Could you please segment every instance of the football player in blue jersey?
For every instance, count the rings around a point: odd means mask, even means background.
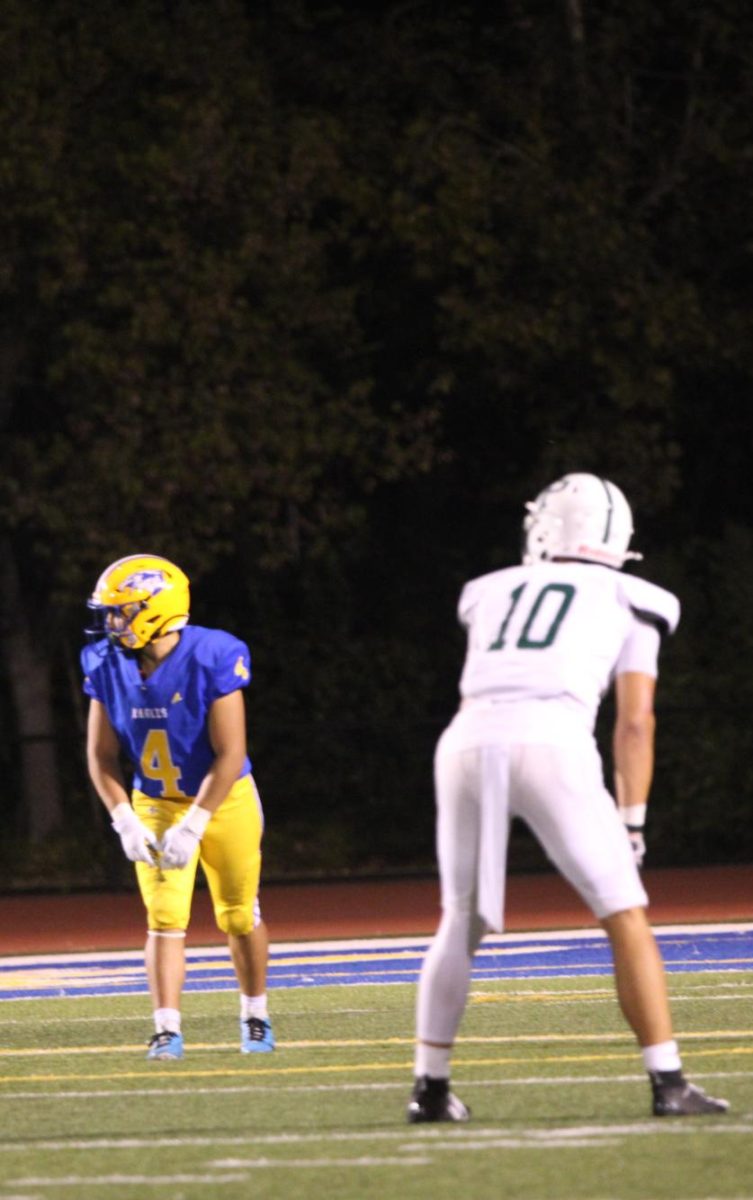
[[[102,573],[87,604],[94,617],[86,631],[90,641],[81,654],[85,692],[90,698],[86,760],[93,785],[108,810],[127,857],[133,862],[147,915],[146,965],[156,1029],[148,1047],[148,1059],[179,1059],[183,1054],[180,1004],[185,975],[185,942],[198,863],[206,875],[218,928],[226,934],[240,990],[241,1052],[271,1052],[275,1044],[266,1003],[268,938],[258,901],[263,815],[247,752],[243,690],[252,678],[248,646],[229,633],[189,624],[189,580],[180,568],[162,557],[141,553],[116,560]],[[120,764],[125,757],[133,772],[130,796]]]

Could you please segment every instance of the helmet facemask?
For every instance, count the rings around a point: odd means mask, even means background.
[[[140,649],[141,639],[129,627],[143,607],[143,602],[139,603],[134,602],[122,605],[101,605],[90,599],[86,604],[92,614],[89,626],[85,631],[87,636],[97,638],[106,637],[112,644],[124,649]]]

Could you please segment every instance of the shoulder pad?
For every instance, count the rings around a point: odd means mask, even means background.
[[[457,615],[460,622],[463,626],[468,626],[470,615],[490,581],[495,581],[508,572],[519,568],[502,568],[472,579],[465,584],[462,590],[457,607]]]
[[[638,619],[655,625],[661,634],[674,633],[678,625],[680,617],[680,603],[675,595],[660,587],[636,576],[619,575],[620,592],[623,600]]]
[[[243,682],[238,686],[244,686],[251,678],[250,662],[251,658],[249,649],[245,642],[227,631],[199,626],[189,626],[193,633],[193,640],[191,648],[196,660],[202,667],[214,671],[223,671],[229,659],[235,660],[235,672]]]
[[[468,624],[469,616],[474,604],[475,594],[475,590],[472,583],[466,583],[463,588],[457,606],[457,617],[460,624],[465,626]]]
[[[80,652],[80,664],[85,674],[92,674],[102,663],[104,659],[112,649],[110,644],[105,638],[98,641],[84,645]]]
[[[457,606],[457,617],[461,624],[467,625],[469,616],[475,604],[478,593],[478,580],[472,580],[465,584],[462,589]]]

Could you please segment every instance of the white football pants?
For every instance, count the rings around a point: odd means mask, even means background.
[[[441,738],[434,763],[437,810],[437,851],[441,884],[442,920],[423,964],[417,998],[417,1037],[427,1042],[452,1043],[463,1013],[467,996],[473,956],[486,930],[503,928],[504,886],[510,822],[516,816],[524,820],[557,868],[599,919],[632,907],[646,906],[648,900],[634,862],[629,841],[613,800],[603,784],[601,761],[592,740],[585,738],[575,746],[524,744],[454,748]]]

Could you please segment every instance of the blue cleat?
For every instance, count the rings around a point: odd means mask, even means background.
[[[261,1053],[270,1052],[275,1049],[275,1040],[270,1021],[254,1017],[250,1017],[240,1022],[241,1028],[241,1053]]]
[[[182,1058],[184,1046],[182,1034],[178,1032],[164,1031],[154,1034],[148,1045],[147,1060],[176,1060]]]

